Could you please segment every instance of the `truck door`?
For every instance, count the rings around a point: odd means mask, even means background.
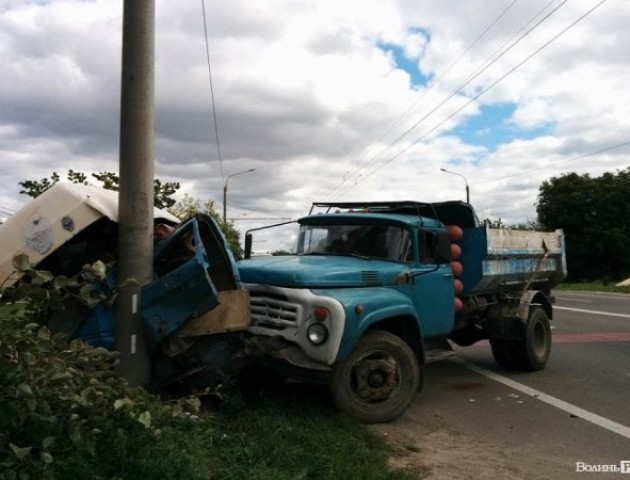
[[[155,246],[154,270],[159,278],[142,289],[142,313],[147,329],[148,336],[152,347],[160,341],[184,325],[187,321],[200,316],[216,307],[219,303],[219,294],[224,291],[240,290],[241,285],[237,270],[224,238],[215,222],[205,215],[197,215],[180,226],[170,235]]]
[[[450,261],[446,261],[445,255],[440,253],[440,240],[438,232],[430,230],[421,229],[418,233],[417,241],[418,247],[418,259],[413,272],[414,303],[422,326],[422,333],[425,338],[449,334],[454,326],[454,292],[453,273],[450,265]]]

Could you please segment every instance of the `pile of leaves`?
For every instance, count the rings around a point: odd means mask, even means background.
[[[209,422],[194,415],[200,404],[197,398],[188,398],[167,404],[142,388],[130,386],[126,381],[114,374],[113,367],[117,361],[117,354],[51,332],[42,320],[51,309],[61,309],[70,300],[85,300],[87,304],[111,300],[99,284],[103,280],[104,270],[100,263],[87,267],[74,278],[61,278],[32,269],[18,257],[14,263],[24,276],[18,284],[0,292],[0,480],[61,479],[207,478],[210,470],[201,439],[214,428]]]

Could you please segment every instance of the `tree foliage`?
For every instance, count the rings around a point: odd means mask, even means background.
[[[514,224],[505,224],[501,218],[496,219],[488,218],[484,218],[482,222],[483,226],[487,228],[496,229],[505,229],[526,231],[539,230],[541,228],[537,221],[529,220],[525,222]]]
[[[175,205],[176,201],[172,196],[179,190],[180,186],[179,182],[163,182],[158,179],[154,179],[153,185],[154,191],[154,203],[155,207],[163,209],[169,208]],[[39,180],[26,180],[18,183],[22,188],[19,194],[25,194],[34,198],[38,196],[60,181],[61,177],[57,172],[53,172],[51,176],[43,178]],[[97,172],[90,175],[99,182],[102,188],[115,191],[119,190],[120,179],[118,175],[112,172]],[[86,174],[69,169],[66,176],[67,180],[73,183],[88,185],[88,178]]]
[[[197,213],[205,213],[211,216],[218,224],[226,238],[232,252],[236,258],[242,258],[243,252],[240,242],[240,233],[234,226],[232,221],[224,222],[214,206],[214,202],[210,200],[203,203],[187,194],[179,202],[172,197],[180,188],[179,182],[163,182],[159,179],[154,179],[154,203],[155,207],[168,210],[183,221]],[[26,180],[17,183],[23,188],[19,192],[34,198],[38,196],[60,181],[61,177],[57,172],[53,172],[51,176],[36,180]],[[99,182],[101,187],[110,190],[119,191],[120,178],[117,174],[110,172],[98,172],[90,175]],[[66,176],[67,180],[73,183],[88,185],[88,176],[84,173],[69,169]]]
[[[50,272],[34,270],[24,255],[13,260],[16,270],[22,274],[21,280],[12,287],[0,290],[0,453],[0,479],[46,479],[51,480],[73,478],[96,480],[115,478],[207,478],[210,466],[203,457],[204,445],[194,441],[191,431],[200,428],[206,429],[205,439],[213,427],[191,419],[201,404],[197,398],[186,398],[168,406],[140,387],[133,387],[114,373],[112,366],[117,362],[118,354],[101,348],[93,348],[77,340],[72,341],[48,328],[46,319],[52,310],[63,313],[63,305],[67,299],[81,301],[87,308],[97,302],[111,300],[98,286],[104,276],[103,265],[98,262],[72,277],[54,277]]]
[[[569,278],[573,280],[614,280],[628,277],[630,273],[630,221],[630,167],[624,170],[619,170],[616,174],[608,172],[599,177],[592,177],[588,174],[569,173],[543,182],[539,190],[537,209],[539,223],[546,229],[562,228],[565,232]]]
[[[205,213],[214,219],[221,229],[235,258],[239,259],[243,257],[243,250],[240,244],[240,232],[234,226],[232,221],[223,222],[221,215],[217,211],[214,206],[214,201],[208,200],[202,204],[200,200],[194,198],[188,194],[184,194],[185,197],[168,210],[182,220],[190,217],[198,213]]]

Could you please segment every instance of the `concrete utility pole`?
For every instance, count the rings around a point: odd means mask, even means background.
[[[122,354],[117,372],[133,385],[147,385],[151,378],[151,367],[144,329],[139,310],[141,303],[141,287],[152,280],[153,242],[153,197],[154,162],[153,155],[155,8],[155,0],[125,0],[123,17],[120,148],[119,172],[120,176],[118,235],[118,272],[119,294],[116,305],[116,349]]]

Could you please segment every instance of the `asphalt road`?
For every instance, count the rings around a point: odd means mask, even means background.
[[[457,357],[425,366],[425,387],[406,415],[397,421],[401,428],[405,422],[430,426],[408,435],[426,437],[440,429],[450,432],[453,462],[470,462],[469,468],[459,469],[450,478],[502,478],[507,473],[512,478],[552,479],[593,478],[630,478],[630,296],[557,292],[552,324],[553,340],[552,354],[544,371],[530,373],[505,372],[495,365],[488,343],[458,349]],[[602,465],[620,466],[622,461],[628,461],[628,474],[592,472]],[[431,450],[431,445],[418,439],[419,449]],[[459,442],[467,445],[467,451],[458,448]]]

